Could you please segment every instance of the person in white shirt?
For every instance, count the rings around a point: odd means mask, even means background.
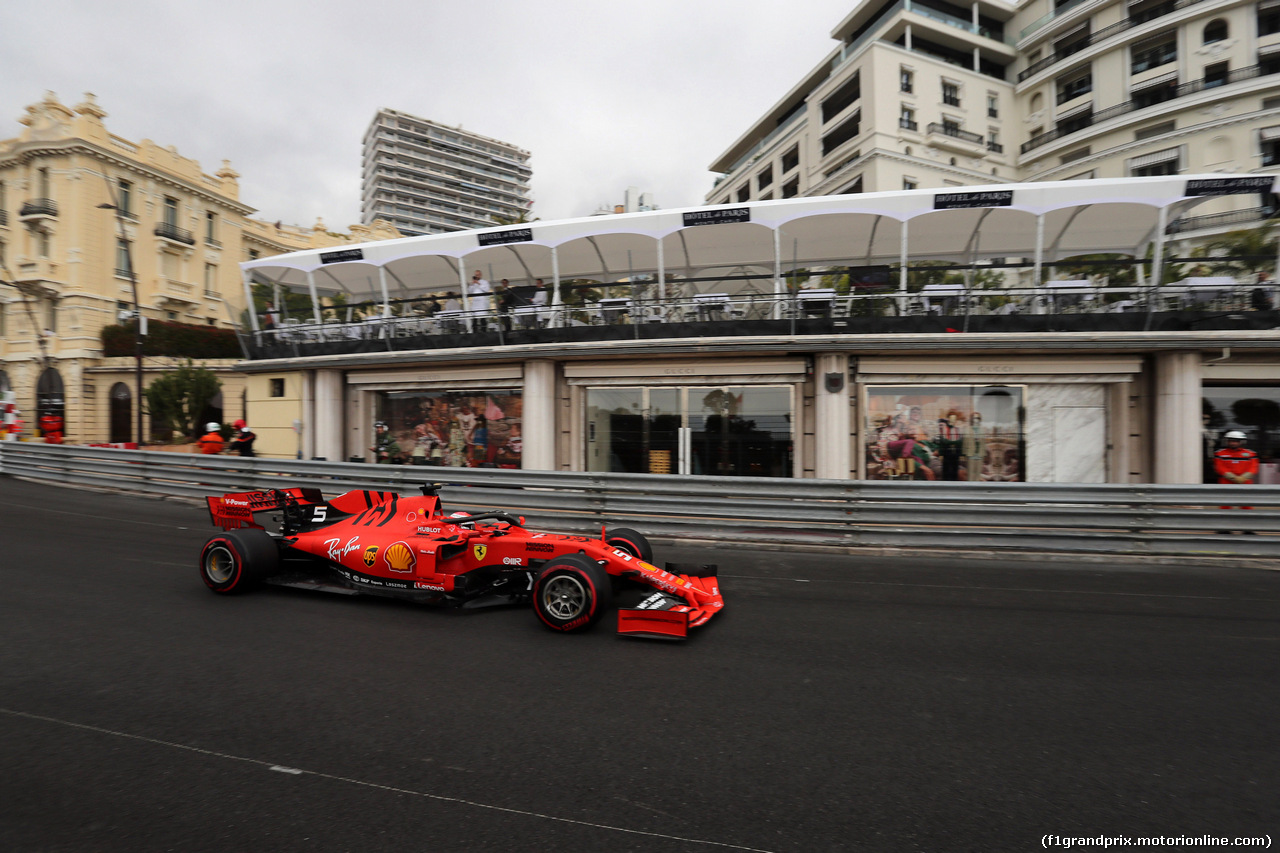
[[[475,270],[468,288],[469,306],[472,311],[482,312],[486,314],[492,310],[491,287],[489,282],[483,278],[480,270]]]

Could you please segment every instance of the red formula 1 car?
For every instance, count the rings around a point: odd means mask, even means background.
[[[421,497],[406,497],[395,493],[354,490],[327,502],[317,489],[302,488],[229,494],[207,498],[213,524],[224,529],[207,539],[200,556],[200,575],[210,589],[221,594],[241,592],[259,582],[306,588],[380,595],[438,604],[473,605],[530,600],[539,619],[550,629],[568,633],[589,628],[609,609],[614,594],[632,582],[655,590],[632,608],[619,609],[619,634],[683,639],[689,628],[702,625],[724,607],[713,566],[667,564],[666,571],[652,564],[652,547],[641,533],[620,527],[596,538],[530,531],[521,519],[502,511],[444,514],[435,485],[427,485]],[[272,534],[255,522],[255,513],[279,511],[280,531]]]

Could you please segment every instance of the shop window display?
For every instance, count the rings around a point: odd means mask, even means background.
[[[522,396],[520,392],[447,391],[378,392],[375,419],[386,424],[385,461],[392,463],[460,467],[520,468],[522,452]]]
[[[967,481],[972,482],[1025,482],[1024,386],[987,385],[958,385],[954,386],[868,386],[866,390],[865,457],[867,480]]]
[[[1280,484],[1280,387],[1247,385],[1204,387],[1202,399],[1204,483],[1217,483],[1212,462],[1213,453],[1222,446],[1222,436],[1229,430],[1240,430],[1246,434],[1245,445],[1259,454],[1260,463],[1257,482],[1261,484]]]

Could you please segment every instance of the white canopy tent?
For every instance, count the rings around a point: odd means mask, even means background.
[[[1112,253],[1140,257],[1155,245],[1152,280],[1158,282],[1166,225],[1193,207],[1218,195],[1275,192],[1277,179],[1274,175],[1197,175],[1031,183],[804,198],[593,217],[404,238],[335,249],[314,249],[254,260],[241,264],[248,305],[252,279],[311,294],[319,321],[319,297],[341,293],[351,302],[388,302],[443,290],[462,290],[465,307],[470,270],[479,269],[487,279],[528,282],[541,277],[553,286],[553,304],[560,302],[560,283],[568,278],[615,282],[637,274],[654,275],[661,291],[672,273],[688,278],[712,270],[751,270],[771,278],[774,293],[784,292],[784,269],[832,266],[900,264],[900,288],[905,290],[908,263],[931,259],[967,263],[1013,256],[1033,259],[1037,282],[1043,265],[1084,253]]]

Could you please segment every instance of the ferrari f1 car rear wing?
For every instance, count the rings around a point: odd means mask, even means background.
[[[320,489],[310,488],[290,488],[282,490],[259,491],[227,494],[220,497],[211,495],[206,498],[213,525],[227,530],[243,528],[263,528],[253,519],[254,513],[297,507],[304,507],[326,504]]]

